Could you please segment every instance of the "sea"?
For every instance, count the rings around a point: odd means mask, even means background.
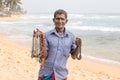
[[[120,14],[116,13],[108,13],[104,14],[100,13],[101,14],[93,13],[88,13],[86,14],[82,13],[76,14],[68,14],[68,22],[65,27],[77,37],[80,37],[82,40],[82,54],[83,58],[93,60],[104,62],[110,64],[119,65],[120,67]],[[34,29],[38,28],[44,32],[46,32],[54,28],[53,19],[53,14],[41,13],[36,13],[32,14],[28,14],[22,17],[21,16],[21,20],[13,21],[0,21],[0,34],[5,34],[7,37],[7,39],[15,42],[19,42],[26,46],[31,48],[32,41],[32,37],[33,31]]]

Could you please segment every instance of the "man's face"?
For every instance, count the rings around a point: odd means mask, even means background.
[[[53,20],[54,23],[56,28],[60,29],[64,28],[65,24],[67,23],[67,19],[64,14],[57,14],[55,18]]]

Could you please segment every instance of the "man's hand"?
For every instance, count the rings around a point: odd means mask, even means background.
[[[43,34],[37,27],[34,31],[34,37],[37,37]]]
[[[76,41],[75,42],[77,47],[80,47],[80,43],[81,44],[79,39],[81,38],[76,37]]]

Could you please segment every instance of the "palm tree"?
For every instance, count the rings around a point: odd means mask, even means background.
[[[26,12],[22,10],[24,9],[21,8],[21,3],[22,5],[21,0],[0,0],[0,14],[3,14],[1,15],[6,14],[4,15],[10,16],[12,14],[22,14],[20,13],[24,14]]]
[[[0,11],[2,11],[3,7],[3,2],[4,1],[0,0]]]
[[[6,6],[10,8],[10,11],[16,11],[17,10],[17,6],[18,4],[22,4],[21,1],[22,0],[5,0]]]

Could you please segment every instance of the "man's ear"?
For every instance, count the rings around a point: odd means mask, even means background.
[[[53,17],[53,23],[55,19]]]
[[[66,21],[67,24],[68,20],[68,18]]]

